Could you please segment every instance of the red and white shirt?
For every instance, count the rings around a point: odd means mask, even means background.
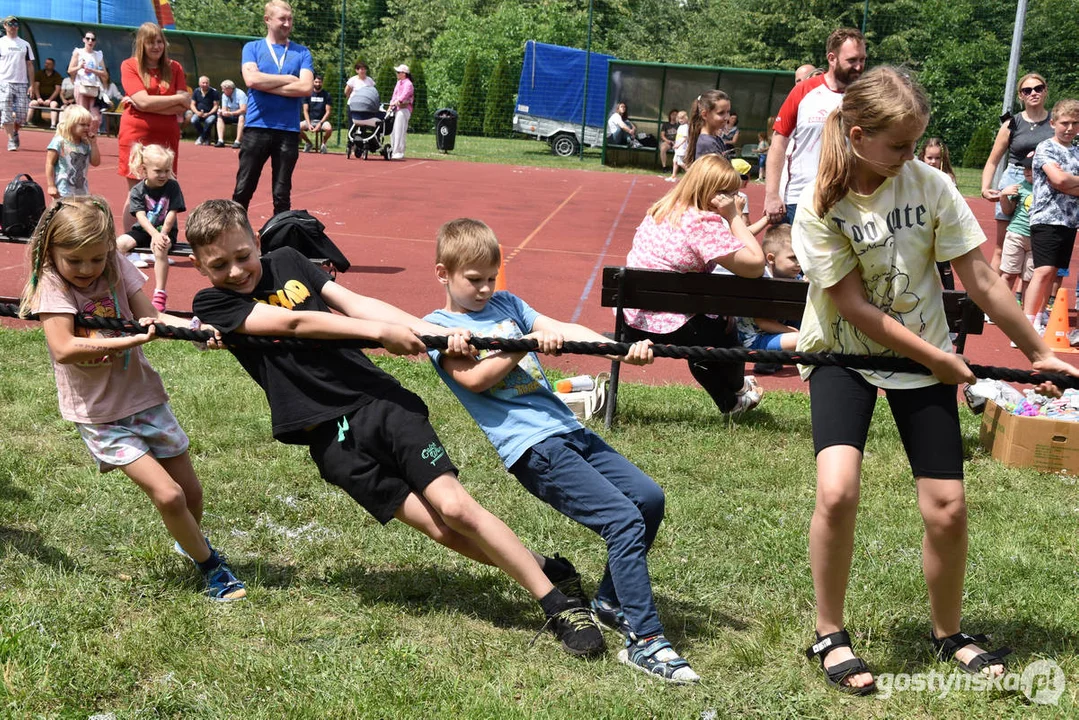
[[[774,126],[774,131],[790,138],[784,164],[780,187],[780,195],[785,204],[797,204],[805,188],[813,184],[818,172],[821,142],[824,124],[831,112],[839,106],[844,93],[832,91],[825,82],[825,76],[821,75],[797,84],[792,90],[779,110]]]

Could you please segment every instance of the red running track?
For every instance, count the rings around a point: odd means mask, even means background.
[[[451,159],[346,160],[343,155],[302,154],[294,174],[293,205],[318,216],[354,266],[336,281],[355,291],[386,300],[420,316],[444,303],[444,294],[433,273],[436,228],[447,220],[465,215],[482,219],[496,231],[505,252],[508,288],[545,314],[559,319],[575,320],[601,331],[613,329],[613,312],[598,305],[601,267],[624,263],[635,229],[649,206],[672,187],[661,176],[580,170],[570,158],[561,169],[456,162]],[[181,147],[179,180],[189,209],[207,199],[232,196],[238,151],[184,143]],[[0,153],[0,186],[17,173],[28,172],[44,186],[45,148],[52,134],[24,129],[20,151]],[[968,339],[967,357],[979,364],[1024,368],[1028,362],[996,327],[987,326],[985,334]],[[116,173],[118,147],[114,138],[101,138],[102,165],[90,171],[91,190],[104,196],[117,213],[123,206],[127,182]],[[0,242],[0,296],[18,296],[26,279],[24,246]],[[170,307],[189,310],[194,293],[206,284],[187,259],[177,259],[169,278]],[[624,367],[624,379],[655,384],[693,382],[683,362],[661,359],[650,367]],[[544,359],[548,365],[566,371],[596,373],[610,366],[603,359],[579,356]],[[251,206],[252,223],[257,229],[271,214],[269,164]],[[766,389],[805,390],[792,367],[775,376],[759,378]],[[988,237],[996,235],[991,204],[979,199],[969,201]],[[753,182],[746,190],[755,218],[763,205],[764,185]]]

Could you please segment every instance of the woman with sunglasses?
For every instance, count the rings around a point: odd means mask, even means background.
[[[997,223],[996,243],[991,263],[992,268],[999,272],[1005,235],[1010,217],[1002,212],[999,202],[1000,188],[1024,182],[1022,160],[1037,147],[1038,143],[1053,136],[1053,130],[1049,123],[1049,113],[1046,106],[1047,88],[1046,80],[1039,73],[1028,73],[1021,78],[1018,84],[1018,99],[1025,108],[1017,115],[1006,116],[997,134],[991,151],[982,173],[981,194],[984,199],[997,203],[995,215]],[[1008,164],[996,189],[992,185],[994,173],[1006,152],[1008,156]]]
[[[96,49],[97,41],[95,32],[87,31],[83,38],[83,48],[74,48],[68,68],[69,75],[74,73],[75,95],[75,103],[87,109],[92,114],[91,134],[96,136],[101,120],[101,113],[97,100],[108,81],[108,74],[102,52]]]

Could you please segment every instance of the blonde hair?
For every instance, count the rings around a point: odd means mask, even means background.
[[[20,317],[27,317],[38,294],[41,277],[44,272],[55,267],[51,253],[54,248],[75,250],[102,242],[108,248],[104,274],[111,287],[118,281],[113,260],[116,249],[116,235],[112,214],[103,197],[89,195],[58,200],[43,214],[36,227],[28,246],[27,255],[29,268],[28,279],[22,292],[18,312]]]
[[[175,179],[172,168],[175,157],[174,151],[161,145],[155,144],[146,145],[136,142],[131,149],[129,157],[129,167],[136,177],[144,179],[148,176],[145,170],[146,163],[157,159],[169,165],[169,177]]]
[[[784,249],[792,245],[791,225],[787,223],[780,223],[782,224],[772,225],[767,228],[761,242],[763,252],[777,254]]]
[[[294,12],[292,6],[284,0],[269,0],[264,6],[264,16],[268,16],[273,8],[277,8],[285,10],[290,13]]]
[[[729,96],[721,90],[715,89],[703,92],[692,103],[689,122],[690,128],[685,160],[687,166],[693,163],[696,157],[695,153],[696,143],[704,124],[704,114],[711,111],[720,101],[729,101]]]
[[[1022,101],[1023,96],[1022,95],[1021,90],[1024,83],[1031,79],[1036,79],[1046,86],[1046,93],[1048,89],[1048,84],[1046,79],[1039,73],[1035,72],[1031,72],[1026,74],[1020,78],[1016,86],[1016,92],[1015,101],[1021,105],[1025,105]]]
[[[1079,100],[1069,98],[1065,98],[1056,102],[1052,108],[1051,121],[1055,122],[1062,117],[1067,116],[1079,118]]]
[[[742,178],[727,159],[717,154],[710,154],[702,157],[690,165],[682,181],[651,206],[647,212],[657,223],[665,221],[678,224],[685,210],[691,207],[704,211],[710,209],[712,199],[719,193],[736,194],[742,185]]]
[[[469,218],[458,218],[447,222],[439,228],[436,238],[436,262],[445,266],[448,272],[452,273],[460,268],[468,266],[483,266],[488,267],[501,264],[501,251],[497,238],[491,228],[481,221]]]
[[[91,121],[92,117],[89,111],[81,105],[76,104],[72,104],[63,109],[60,114],[56,129],[56,134],[69,143],[76,143],[73,133],[74,126],[78,125],[80,122]]]
[[[171,94],[170,90],[173,80],[171,62],[167,52],[169,44],[161,27],[152,22],[146,22],[139,27],[136,33],[133,50],[133,56],[136,61],[138,73],[145,87],[149,88],[151,83],[149,61],[147,55],[147,46],[153,38],[159,36],[164,43],[163,53],[157,65],[160,75],[159,87],[162,95]]]
[[[229,199],[215,199],[205,201],[196,207],[189,216],[185,228],[185,237],[195,253],[201,248],[214,244],[222,234],[234,229],[241,229],[254,241],[255,235],[246,211],[239,203]]]
[[[925,141],[919,152],[918,157],[920,161],[925,161],[926,150],[931,147],[939,147],[941,150],[941,171],[954,178],[954,172],[950,160],[950,156],[948,148],[941,138],[937,137],[931,137]]]
[[[819,166],[815,186],[814,212],[822,219],[850,190],[857,161],[849,140],[851,129],[858,126],[866,136],[871,136],[886,131],[895,124],[913,119],[925,124],[929,116],[929,103],[923,89],[907,75],[890,66],[879,66],[868,71],[846,89],[840,106],[829,115],[824,125]]]

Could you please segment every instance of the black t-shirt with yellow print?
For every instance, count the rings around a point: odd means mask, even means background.
[[[255,348],[229,348],[248,373],[265,391],[271,410],[273,435],[279,442],[308,445],[309,435],[305,430],[324,422],[338,419],[376,398],[409,400],[411,406],[416,396],[401,386],[395,378],[376,367],[360,349],[314,348],[310,350],[266,350]],[[193,301],[194,312],[204,322],[213,325],[226,335],[241,326],[258,302],[281,306],[294,311],[331,312],[321,295],[321,288],[332,279],[293,248],[281,248],[262,257],[262,278],[253,293],[243,294],[214,287],[199,291]]]

